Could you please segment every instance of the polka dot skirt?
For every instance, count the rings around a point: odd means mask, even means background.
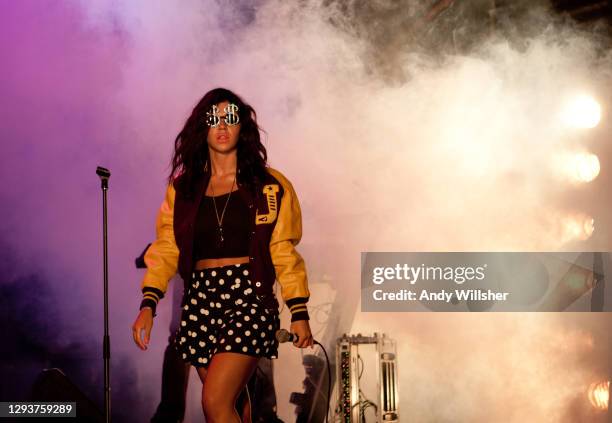
[[[275,335],[280,326],[277,310],[268,310],[259,302],[249,279],[249,265],[245,263],[194,271],[185,296],[181,322],[175,338],[175,346],[184,360],[188,361],[198,367],[207,366],[216,352],[235,352],[258,357],[277,358],[278,342]]]

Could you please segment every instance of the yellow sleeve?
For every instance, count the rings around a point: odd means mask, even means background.
[[[167,188],[164,201],[162,203],[157,216],[156,223],[156,238],[144,255],[144,260],[147,268],[141,286],[144,297],[140,308],[146,306],[152,307],[154,311],[158,302],[164,295],[167,289],[169,281],[175,276],[178,266],[179,250],[175,242],[173,222],[175,197],[176,193],[171,182]]]
[[[309,319],[306,304],[310,295],[308,287],[306,268],[302,257],[295,248],[301,239],[302,233],[302,227],[301,210],[297,196],[290,182],[279,172],[269,168],[269,172],[283,185],[284,192],[280,205],[277,220],[271,237],[270,246],[271,257],[274,265],[277,279],[281,287],[281,296],[289,308],[292,314],[292,321]]]

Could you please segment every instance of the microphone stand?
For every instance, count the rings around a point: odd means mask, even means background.
[[[95,173],[101,178],[101,186],[103,197],[103,277],[104,285],[103,289],[104,303],[104,325],[103,348],[104,372],[104,408],[105,422],[110,423],[110,403],[111,399],[110,392],[110,347],[108,301],[108,253],[107,230],[107,202],[108,180],[110,177],[110,172],[108,169],[98,166]]]

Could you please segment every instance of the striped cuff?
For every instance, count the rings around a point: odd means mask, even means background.
[[[153,315],[156,316],[156,307],[160,299],[164,298],[164,293],[160,290],[156,288],[150,287],[145,287],[142,289],[143,295],[143,299],[140,306],[140,310],[144,307],[151,307],[153,311]]]
[[[292,316],[291,318],[291,322],[302,320],[309,320],[309,317],[307,309],[306,302],[308,301],[308,297],[298,297],[285,301],[290,311]]]

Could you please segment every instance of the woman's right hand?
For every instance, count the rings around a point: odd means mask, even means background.
[[[140,310],[140,312],[135,321],[132,328],[134,341],[140,349],[145,350],[147,349],[150,340],[150,336],[153,324],[153,310],[149,307],[145,307]],[[143,330],[144,332],[144,338],[143,335]]]

